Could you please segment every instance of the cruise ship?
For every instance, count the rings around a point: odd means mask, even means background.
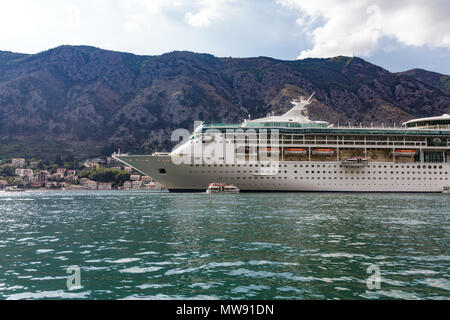
[[[217,182],[236,185],[242,192],[381,192],[441,192],[450,185],[450,146],[450,115],[410,120],[399,127],[349,126],[334,125],[324,121],[312,121],[306,116],[305,107],[312,102],[312,97],[296,101],[290,111],[280,116],[269,114],[265,118],[244,120],[241,124],[201,124],[169,153],[156,153],[148,155],[113,154],[114,158],[159,182],[172,192],[196,192],[205,191],[210,183]]]

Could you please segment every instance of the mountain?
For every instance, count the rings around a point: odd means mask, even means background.
[[[80,157],[111,153],[119,148],[123,151],[146,153],[158,150],[162,151],[171,149],[170,135],[175,128],[192,129],[194,121],[239,123],[250,114],[252,118],[261,117],[272,111],[278,114],[292,108],[291,101],[315,92],[317,100],[308,107],[309,117],[315,120],[326,120],[333,123],[374,124],[398,124],[412,118],[439,115],[450,112],[450,94],[425,81],[408,74],[395,74],[355,57],[342,57],[285,61],[265,57],[247,58],[219,58],[211,55],[188,52],[173,52],[157,56],[141,56],[84,46],[62,46],[41,53],[29,55],[0,51],[0,158],[15,156],[44,157],[73,153]]]
[[[429,85],[433,86],[442,90],[447,93],[450,93],[450,75],[445,75],[438,73],[416,68],[417,69],[412,69],[404,72],[398,73],[401,75],[405,75],[413,77]]]

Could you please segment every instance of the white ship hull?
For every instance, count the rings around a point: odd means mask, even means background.
[[[178,131],[175,135],[183,137],[183,143],[178,144],[170,154],[159,154],[138,156],[115,154],[115,158],[158,181],[172,191],[205,191],[211,182],[220,182],[237,186],[241,191],[300,192],[429,192],[440,193],[450,185],[450,115],[408,121],[402,128],[366,127],[336,127],[324,121],[312,121],[302,114],[305,107],[311,103],[313,95],[308,100],[300,99],[290,111],[281,116],[269,115],[264,118],[245,121],[241,124],[200,124],[190,136]],[[225,161],[244,160],[231,165]],[[276,163],[269,164],[270,159]]]
[[[141,156],[123,155],[115,155],[116,159],[151,177],[173,192],[192,192],[205,191],[211,182],[218,181],[237,186],[241,191],[268,192],[426,192],[441,193],[444,188],[450,185],[450,163],[409,163],[371,162],[366,168],[346,168],[339,162],[305,162],[281,161],[275,175],[261,175],[259,166],[250,163],[229,165],[185,164],[177,165],[173,163],[170,156],[145,155]]]

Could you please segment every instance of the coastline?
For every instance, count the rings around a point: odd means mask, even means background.
[[[78,189],[63,188],[59,189],[51,188],[41,188],[37,189],[26,189],[22,191],[14,191],[0,190],[0,193],[11,193],[9,194],[18,193],[16,194],[33,192],[52,191],[56,192],[59,191],[83,191],[90,192],[95,191],[93,192],[106,191],[116,191],[118,192],[123,191],[144,192],[155,193],[166,192],[170,192],[166,189],[158,190],[157,189],[153,190],[148,190],[126,189],[119,189],[101,190],[97,189],[93,190],[85,189],[82,188]]]

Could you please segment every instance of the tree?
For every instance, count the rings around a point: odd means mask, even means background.
[[[43,161],[39,161],[37,166],[39,170],[43,170],[47,169],[47,168],[50,164],[51,163],[47,160],[41,160]]]
[[[112,182],[114,187],[122,186],[124,182],[130,179],[131,174],[125,171],[121,170],[114,170],[107,168],[102,167],[95,170],[96,171],[90,170],[83,170],[78,174],[79,178],[88,178],[97,182]]]
[[[125,183],[124,182],[129,180],[131,175],[131,174],[125,171],[120,170],[116,170],[114,171],[118,171],[115,176],[114,186],[121,186]]]
[[[81,178],[89,178],[90,180],[90,174],[93,172],[89,170],[83,170],[78,174],[79,178],[83,179]]]
[[[15,176],[15,169],[13,167],[9,166],[5,166],[1,168],[0,172],[0,176],[11,177]]]
[[[63,166],[64,162],[61,155],[60,154],[56,156],[53,162],[58,166]]]
[[[113,182],[115,178],[115,174],[114,174],[113,170],[105,168],[98,168],[93,174],[91,179],[98,182]]]

